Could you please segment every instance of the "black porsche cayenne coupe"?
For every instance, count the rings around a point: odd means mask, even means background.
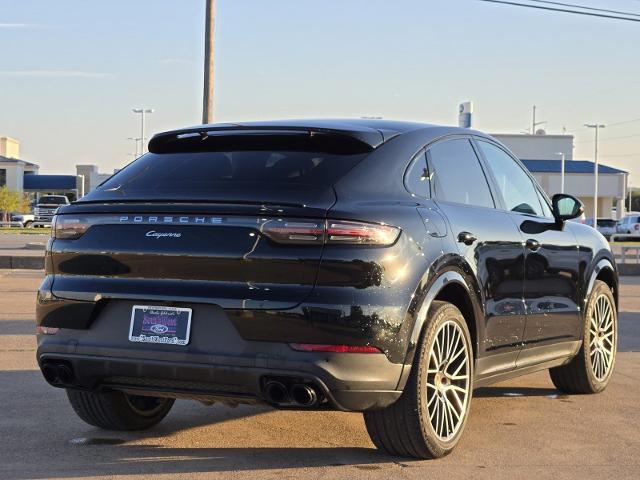
[[[454,449],[465,427],[474,388],[546,368],[556,388],[571,393],[600,393],[610,380],[616,354],[618,282],[614,258],[604,238],[593,228],[569,220],[582,214],[582,203],[568,195],[556,194],[551,201],[519,161],[502,144],[477,131],[414,123],[373,120],[289,121],[206,125],[158,134],[149,141],[149,151],[86,196],[57,212],[46,254],[46,275],[37,295],[38,363],[47,382],[65,389],[75,411],[86,423],[109,430],[145,430],[161,421],[177,398],[226,403],[266,403],[282,409],[320,409],[362,412],[373,443],[390,454],[426,458],[442,456]]]

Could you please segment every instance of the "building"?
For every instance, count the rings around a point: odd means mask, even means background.
[[[27,193],[33,200],[37,200],[41,195],[50,194],[66,195],[72,201],[89,192],[113,174],[98,173],[98,167],[94,165],[77,165],[77,175],[39,175],[39,166],[35,164],[20,159],[20,144],[18,140],[8,137],[0,137],[0,187],[7,185],[8,190]]]
[[[76,168],[77,176],[81,186],[81,196],[93,190],[104,181],[114,174],[110,173],[99,173],[97,165],[77,165]]]
[[[535,135],[519,134],[494,134],[493,136],[504,144],[520,158],[550,197],[561,192],[561,182],[562,154],[565,158],[565,192],[578,198],[584,203],[586,216],[593,217],[594,205],[594,162],[585,160],[574,160],[573,149],[574,136],[570,135],[548,135],[542,131]],[[599,163],[598,176],[598,218],[622,218],[624,214],[624,200],[628,190],[628,172]],[[614,211],[614,202],[623,207]]]
[[[10,191],[23,191],[24,185],[24,179],[26,175],[37,174],[40,167],[33,163],[27,162],[20,159],[20,155],[19,142],[13,138],[7,137],[0,137],[0,187],[7,186]]]

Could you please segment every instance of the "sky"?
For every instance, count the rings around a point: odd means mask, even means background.
[[[530,129],[532,105],[538,105],[538,118],[547,132],[575,134],[575,159],[593,160],[595,133],[582,125],[596,122],[609,125],[601,132],[600,162],[632,172],[631,184],[640,188],[640,23],[600,19],[493,4],[472,0],[217,0],[216,25],[215,121],[232,121],[289,118],[351,117],[372,116],[457,125],[458,103],[469,100],[475,102],[474,128],[493,133],[517,133]],[[146,124],[149,133],[197,124],[201,121],[204,44],[204,0],[0,0],[0,136],[11,136],[21,141],[21,158],[41,165],[41,173],[74,174],[76,164],[95,164],[105,173],[131,162],[135,146],[127,138],[140,136],[140,117],[130,112],[133,107],[154,108]],[[568,3],[640,13],[639,0],[563,0]]]

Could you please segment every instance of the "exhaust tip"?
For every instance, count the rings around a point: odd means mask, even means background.
[[[285,385],[280,382],[276,381],[268,381],[265,386],[264,391],[266,399],[271,403],[276,404],[280,404],[285,403],[289,400],[289,396]]]
[[[44,363],[41,368],[42,373],[46,381],[52,384],[56,384],[60,382],[60,380],[57,366],[53,364],[49,363]]]
[[[291,395],[295,403],[304,406],[308,407],[317,404],[318,400],[318,396],[314,388],[308,385],[300,384],[294,384],[291,389]]]
[[[74,379],[74,375],[72,369],[68,365],[64,364],[60,364],[58,367],[58,377],[60,382],[64,385],[68,385],[73,383]]]

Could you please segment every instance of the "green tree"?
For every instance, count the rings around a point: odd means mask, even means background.
[[[1,187],[0,188],[0,205],[1,221],[10,221],[10,213],[16,211],[22,211],[25,206],[25,200],[23,195],[18,192],[10,191],[6,185]]]

